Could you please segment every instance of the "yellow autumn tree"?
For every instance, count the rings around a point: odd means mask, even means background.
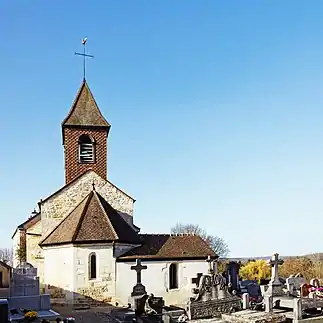
[[[284,277],[282,278],[287,278],[291,275],[295,275],[299,273],[303,275],[306,280],[310,280],[311,278],[315,278],[316,274],[315,270],[317,266],[315,266],[316,264],[310,259],[306,257],[294,257],[296,258],[285,259],[283,265],[279,266],[279,276]]]
[[[271,269],[270,265],[265,261],[267,260],[257,260],[253,261],[250,261],[246,264],[241,267],[239,272],[239,276],[244,280],[247,279],[260,281],[260,279],[270,279],[271,273]]]

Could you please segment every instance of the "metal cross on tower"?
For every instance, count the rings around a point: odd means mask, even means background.
[[[86,45],[87,39],[86,37],[82,39],[83,51],[83,53],[81,53],[75,52],[75,55],[82,56],[83,56],[83,78],[85,81],[86,69],[86,58],[94,58],[94,56],[92,55],[86,54]]]

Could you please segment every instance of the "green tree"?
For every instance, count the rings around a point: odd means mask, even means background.
[[[227,257],[230,251],[228,246],[226,242],[220,237],[207,234],[207,232],[198,225],[192,224],[183,224],[179,223],[172,227],[171,229],[171,233],[176,234],[192,234],[199,235],[202,239],[206,241],[210,247],[217,255],[221,257]]]

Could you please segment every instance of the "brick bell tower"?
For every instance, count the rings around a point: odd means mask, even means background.
[[[65,159],[65,183],[67,184],[87,171],[92,170],[105,179],[107,179],[107,140],[110,128],[110,124],[105,120],[98,107],[85,79],[84,78],[76,97],[68,114],[62,123],[62,131]]]

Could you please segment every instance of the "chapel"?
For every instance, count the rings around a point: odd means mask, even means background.
[[[204,240],[195,235],[142,234],[134,219],[134,209],[135,199],[108,179],[108,156],[107,143],[111,126],[101,112],[87,83],[84,78],[69,112],[61,125],[65,164],[65,182],[63,186],[38,202],[38,206],[27,220],[17,227],[12,237],[15,253],[14,268],[22,262],[28,262],[37,268],[40,282],[44,292],[50,293],[52,298],[72,303],[83,297],[115,304],[126,305],[136,281],[136,273],[131,268],[138,258],[146,268],[142,273],[142,283],[146,288],[147,292],[164,297],[166,304],[184,304],[188,299],[192,288],[196,286],[194,280],[199,274],[207,272],[208,266],[205,260],[208,256],[213,259],[217,257]]]

